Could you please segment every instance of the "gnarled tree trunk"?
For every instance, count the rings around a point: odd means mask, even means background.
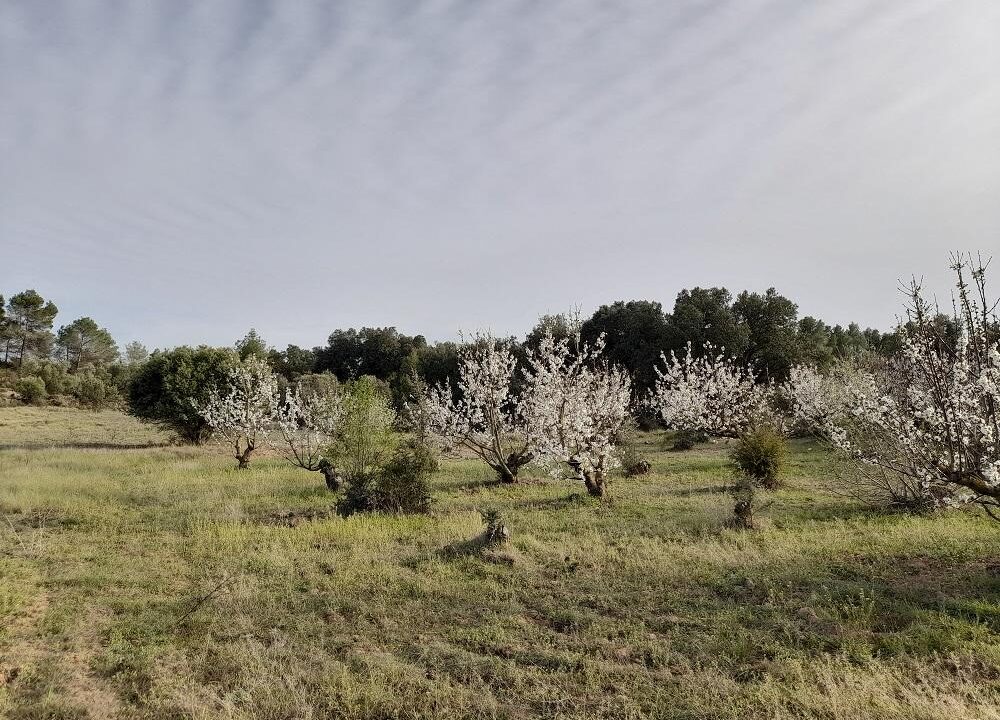
[[[341,487],[341,479],[335,467],[327,459],[321,460],[317,469],[324,476],[325,484],[330,491],[336,492]]]
[[[606,478],[603,470],[599,468],[595,468],[590,470],[584,470],[579,460],[574,458],[568,461],[569,465],[580,479],[582,479],[589,495],[596,497],[603,498],[606,490]]]
[[[248,469],[250,464],[250,457],[254,450],[255,449],[253,445],[248,445],[244,450],[235,452],[235,457],[238,462],[237,469]]]
[[[497,463],[493,468],[497,474],[498,479],[503,483],[516,483],[520,469],[534,459],[534,453],[527,451],[510,453],[504,462]]]

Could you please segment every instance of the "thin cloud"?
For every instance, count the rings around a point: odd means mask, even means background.
[[[0,5],[0,233],[2,290],[42,287],[70,314],[92,314],[122,338],[141,337],[151,345],[230,341],[254,324],[273,342],[319,343],[334,326],[387,323],[441,338],[473,325],[520,333],[538,312],[637,296],[670,301],[680,288],[694,285],[779,286],[807,312],[833,321],[888,325],[898,304],[893,281],[914,272],[940,278],[949,248],[996,248],[1000,221],[1000,79],[1000,6],[987,0],[702,2],[381,2],[21,2]]]

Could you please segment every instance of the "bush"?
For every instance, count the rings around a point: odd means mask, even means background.
[[[388,462],[376,472],[363,474],[352,479],[338,505],[338,512],[346,516],[358,512],[422,513],[429,511],[431,499],[428,479],[437,466],[436,457],[428,446],[415,440],[399,445]]]
[[[438,465],[436,459],[427,445],[415,440],[401,442],[401,435],[394,429],[396,417],[382,383],[368,375],[346,384],[342,393],[341,418],[336,438],[328,453],[329,460],[342,473],[347,486],[344,495],[338,504],[338,512],[345,515],[361,512],[427,512],[430,500],[428,478]]]
[[[341,417],[335,440],[326,455],[332,463],[342,474],[348,483],[362,483],[374,478],[392,455],[399,441],[399,435],[394,429],[396,417],[381,383],[371,376],[364,376],[345,385],[341,394]]]
[[[74,395],[83,406],[93,409],[97,409],[117,404],[121,399],[116,386],[109,379],[107,380],[92,372],[85,372],[79,376],[79,383]]]
[[[48,360],[28,360],[21,369],[22,376],[36,376],[43,381],[48,395],[64,395],[73,394],[77,387],[77,377],[70,374],[64,364]]]
[[[710,439],[705,432],[694,430],[679,430],[674,434],[673,441],[672,450],[677,451],[684,451],[693,449],[697,444],[706,442]]]
[[[651,467],[650,463],[642,456],[635,438],[631,436],[620,446],[622,470],[623,474],[627,477],[634,477],[646,474],[650,471]]]
[[[182,346],[172,350],[155,352],[129,379],[128,390],[129,411],[136,417],[158,423],[175,431],[182,439],[196,443],[204,442],[210,434],[210,426],[195,408],[208,402],[211,391],[225,386],[229,372],[237,362],[237,357],[232,350],[201,346],[197,348]]]
[[[0,389],[5,388],[13,389],[18,379],[18,374],[12,369],[0,367]]]
[[[769,489],[774,489],[779,483],[778,477],[783,467],[787,451],[787,443],[784,435],[771,427],[762,426],[753,429],[742,436],[730,453],[730,458],[737,470],[743,477],[760,486]]]
[[[23,402],[29,404],[42,404],[48,397],[43,379],[37,376],[26,376],[16,381],[14,389],[18,394]]]

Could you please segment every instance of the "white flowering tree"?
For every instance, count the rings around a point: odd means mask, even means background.
[[[528,357],[526,375],[527,388],[522,402],[521,411],[532,443],[542,463],[552,467],[553,473],[558,475],[562,464],[567,465],[578,479],[583,481],[589,494],[600,498],[605,494],[607,473],[621,463],[616,442],[631,419],[629,408],[633,384],[627,373],[620,368],[607,365],[601,358],[604,345],[603,336],[590,346],[581,346],[578,337],[558,340],[547,334]]]
[[[817,431],[826,436],[843,434],[842,427],[851,415],[856,386],[869,384],[874,381],[872,375],[855,362],[843,362],[835,364],[829,371],[824,373],[811,366],[797,365],[790,369],[789,379],[779,387],[779,391],[787,401],[793,421],[811,431]]]
[[[204,406],[193,403],[216,437],[231,447],[241,470],[249,466],[251,456],[261,442],[265,440],[270,430],[276,414],[278,393],[277,380],[266,360],[252,355],[231,369],[228,373],[225,391],[213,390]]]
[[[655,368],[657,379],[648,401],[653,410],[657,412],[668,428],[679,430],[701,432],[720,437],[739,437],[761,420],[769,419],[769,407],[773,392],[773,385],[757,383],[752,369],[726,357],[723,350],[706,343],[701,354],[696,356],[689,342],[685,353],[679,358],[672,351],[670,356],[662,355],[664,368]]]
[[[986,265],[969,257],[955,256],[952,265],[957,281],[956,319],[963,330],[957,343],[942,332],[934,307],[924,299],[919,285],[914,281],[909,290],[908,322],[901,328],[904,335],[902,352],[844,387],[846,401],[833,400],[818,413],[808,401],[796,400],[796,412],[804,419],[809,413],[820,420],[814,424],[838,448],[856,461],[863,472],[907,492],[893,495],[895,501],[940,506],[977,502],[996,518],[1000,502],[1000,325],[994,311],[998,303],[987,298]],[[797,395],[807,394],[800,379]]]
[[[275,421],[280,438],[274,438],[273,446],[287,461],[306,470],[320,472],[323,476],[328,489],[335,491],[340,488],[341,481],[336,468],[327,456],[329,449],[335,440],[342,416],[342,402],[336,390],[322,392],[299,383],[287,390],[283,401],[277,405]]]
[[[460,352],[457,392],[448,382],[429,389],[423,407],[423,417],[427,431],[445,445],[462,447],[472,452],[494,471],[501,482],[512,483],[516,481],[519,470],[533,459],[528,433],[512,389],[518,363],[510,342],[498,340],[489,335],[475,336]]]

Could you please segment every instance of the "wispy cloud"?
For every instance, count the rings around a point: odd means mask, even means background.
[[[486,323],[504,331],[522,331],[537,312],[636,296],[670,300],[680,287],[708,283],[759,287],[774,284],[799,299],[805,312],[884,325],[895,307],[894,278],[942,266],[947,248],[1000,248],[1000,42],[1000,6],[990,0],[606,2],[595,0],[478,3],[465,0],[342,3],[229,0],[136,2],[6,0],[0,7],[0,287],[38,286],[72,311],[93,313],[124,338],[139,336],[154,344],[196,341],[227,342],[254,323],[276,342],[319,342],[335,325],[395,323],[441,336]]]

